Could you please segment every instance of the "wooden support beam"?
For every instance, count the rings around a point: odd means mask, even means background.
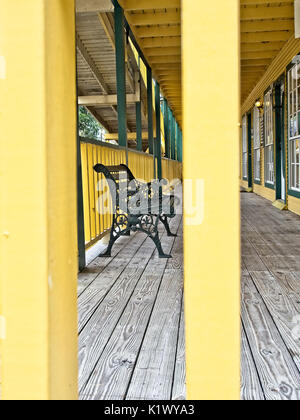
[[[76,0],[76,13],[98,12],[112,12],[114,11],[114,7],[111,0]]]
[[[239,22],[240,4],[239,0],[221,0],[207,1],[191,0],[182,2],[183,60],[184,146],[185,213],[184,222],[185,323],[186,327],[187,400],[240,400],[240,210],[239,177],[239,131],[238,124],[240,116],[239,57]],[[222,133],[221,138],[215,132],[216,122]],[[220,181],[227,188],[220,188]],[[194,210],[189,209],[194,205]]]
[[[110,106],[117,105],[118,101],[118,99],[117,95],[94,95],[90,96],[79,96],[78,99],[78,104],[82,106],[92,106],[101,107],[99,106],[105,107]],[[140,101],[140,95],[138,91],[137,93],[133,94],[126,94],[126,101],[128,104],[132,104]]]
[[[7,74],[0,74],[0,124],[1,128],[0,145],[0,192],[0,244],[1,264],[0,287],[0,333],[1,401],[78,400],[77,274],[78,270],[77,248],[76,153],[76,115],[75,4],[73,0],[63,1],[58,0],[44,1],[27,0],[23,1],[0,0],[1,54],[7,63]],[[19,106],[22,110],[16,118],[16,110]]]
[[[126,11],[150,10],[161,9],[179,9],[181,6],[181,0],[150,0],[152,1],[146,0],[120,0],[120,2],[119,2]]]
[[[105,139],[108,140],[114,140],[118,141],[118,133],[106,133],[105,135]],[[128,141],[132,141],[137,140],[138,136],[138,133],[134,132],[129,132],[131,133],[127,133],[127,135]],[[143,141],[144,140],[148,140],[148,132],[143,131],[141,135]],[[155,133],[152,134],[155,135]]]
[[[76,36],[76,41],[77,49],[88,66],[93,74],[100,87],[104,94],[108,94],[109,91],[108,87],[95,63],[89,54],[78,34]]]
[[[149,38],[145,38],[141,41],[140,45],[142,49],[155,48],[176,47],[180,47],[181,45],[181,37],[177,36],[173,37],[167,37]]]
[[[135,26],[161,25],[180,24],[181,20],[181,13],[178,11],[173,11],[169,12],[160,12],[156,13],[134,14],[127,13],[126,16],[128,21],[130,25]]]
[[[175,25],[177,26],[154,27],[156,26],[150,27],[144,27],[136,28],[135,31],[137,37],[139,38],[166,37],[181,36],[181,30],[180,25]]]
[[[294,9],[293,5],[289,6],[266,6],[268,5],[260,7],[254,8],[241,8],[240,19],[242,21],[248,20],[265,19],[278,19],[287,18],[294,19]]]

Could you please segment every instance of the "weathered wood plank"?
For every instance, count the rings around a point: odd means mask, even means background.
[[[136,287],[116,328],[110,338],[85,388],[81,394],[81,399],[98,400],[114,400],[124,399],[129,384],[139,351],[159,289],[167,262],[167,260],[159,259],[155,253],[151,258]],[[164,248],[168,253],[172,248],[175,239],[163,235],[162,242]]]
[[[262,389],[257,371],[247,339],[244,329],[242,325],[241,356],[241,399],[247,401],[262,400],[266,400]]]
[[[180,322],[178,342],[177,349],[175,367],[174,378],[172,390],[172,395],[171,400],[186,400],[186,365],[185,356],[186,352],[185,341],[185,324],[184,309],[184,305],[182,302],[182,306]]]
[[[243,276],[242,287],[242,316],[243,322],[255,363],[257,367],[265,396],[269,400],[298,400],[300,397],[300,379],[299,372],[265,305],[250,276]]]
[[[282,284],[268,272],[251,272],[250,274],[266,305],[286,345],[292,356],[295,363],[300,371],[300,336],[299,334],[298,339],[294,333],[296,320],[299,314],[293,302],[286,293],[286,290]]]
[[[153,242],[148,238],[143,246],[139,248],[136,254],[119,277],[101,303],[91,317],[79,337],[79,388],[82,393],[96,365],[114,330],[119,323],[124,310],[134,291],[154,251],[154,257],[158,259],[154,247]]]

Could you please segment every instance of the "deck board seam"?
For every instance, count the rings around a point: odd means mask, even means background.
[[[127,400],[128,393],[131,386],[132,382],[131,382],[136,368],[144,341],[151,321],[154,310],[159,294],[167,266],[167,261],[164,268],[161,277],[157,291],[148,320],[139,349],[135,361],[131,374],[130,379],[128,382],[128,385],[125,392],[123,400]],[[177,233],[178,233],[181,226],[182,220],[182,216],[181,216],[176,232]],[[175,244],[175,237],[170,252],[171,254],[173,249],[173,248]]]
[[[288,346],[278,326],[276,321],[269,308],[268,304],[264,298],[264,297],[260,292],[252,275],[246,266],[246,269],[253,283],[255,288],[262,299],[264,303],[268,313],[270,316],[276,329],[282,340],[287,351],[290,355],[296,368],[300,375],[300,371],[296,363],[295,363],[293,355],[288,347]],[[255,251],[255,252],[258,257],[266,267],[270,275],[274,278],[274,274],[266,264],[265,264],[260,255],[254,246],[253,247]],[[267,244],[264,239],[263,236],[262,238],[266,244]],[[249,224],[251,225],[250,221]],[[247,241],[250,243],[248,240]]]
[[[135,238],[136,234],[135,234],[130,237],[129,241],[124,241],[124,243],[120,248],[105,266],[102,270],[100,270],[92,281],[78,294],[77,298],[81,297],[81,296],[86,290],[92,286],[92,285],[97,279],[100,275],[114,260],[126,246],[131,243],[134,238]],[[90,262],[87,268],[94,263],[96,259],[100,257],[98,256]]]
[[[116,322],[115,327],[119,322],[127,308],[130,301],[138,286],[140,280],[147,268],[150,261],[156,250],[154,246],[153,250],[150,255],[148,261],[140,275],[132,292],[129,297],[127,302],[125,306],[121,312],[119,317]],[[105,350],[114,332],[115,328],[113,328],[110,335],[105,344],[101,352],[98,357],[94,367],[91,371],[89,376],[84,385],[81,389],[80,392],[81,395],[84,394],[84,391],[88,385],[89,381],[91,378],[103,353]],[[126,268],[132,260],[136,256],[136,252],[131,259],[127,262]],[[148,238],[146,236],[145,239],[142,243],[141,246],[145,243]],[[115,284],[123,272],[122,271],[114,283]],[[164,230],[162,237],[165,236],[166,232]],[[97,308],[101,305],[102,299],[100,303],[97,307]],[[180,227],[181,220],[180,218],[180,222],[179,225]],[[150,319],[151,317],[151,313],[149,318]],[[87,322],[85,326],[89,323]],[[172,247],[173,249],[173,244]]]
[[[179,344],[180,335],[181,321],[182,321],[181,316],[178,325],[177,339],[176,346],[175,358],[175,362],[173,370],[172,384],[171,388],[170,399],[171,401],[172,399],[174,388],[175,379],[176,369],[176,361],[178,356]],[[182,312],[184,303],[184,291],[183,289],[182,293],[180,309],[180,313]],[[184,319],[183,320],[184,322]]]
[[[78,336],[82,333],[85,328],[95,313],[105,298],[114,286],[119,279],[123,272],[128,266],[133,259],[135,258],[136,254],[134,254],[127,262],[125,266],[124,265],[124,270],[117,276],[115,280],[110,286],[107,290],[106,292],[101,298],[95,306],[95,307],[90,316],[84,325],[80,330],[78,334]],[[147,239],[147,237],[145,237],[145,238],[141,244],[140,243],[140,247],[144,245]],[[101,272],[98,274],[100,275],[103,273]],[[147,263],[146,267],[148,265]],[[106,265],[105,269],[107,267]],[[96,280],[95,278],[94,282]],[[152,253],[151,256],[153,255]]]
[[[264,388],[261,378],[253,352],[250,344],[249,340],[244,323],[244,322],[241,316],[241,322],[243,331],[248,344],[252,360],[256,370],[257,375],[262,392],[264,396],[264,399],[267,400],[267,397]]]

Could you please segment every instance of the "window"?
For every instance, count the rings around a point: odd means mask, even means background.
[[[259,110],[256,106],[254,109],[253,119],[254,137],[254,179],[259,182],[261,179],[261,161],[260,140],[260,115]]]
[[[265,137],[265,183],[267,184],[274,185],[274,159],[273,124],[273,116],[272,93],[272,89],[270,89],[268,93],[266,93],[264,100],[264,115]]]
[[[242,172],[243,170],[243,179],[245,179],[245,181],[248,177],[248,147],[247,128],[247,119],[246,114],[243,118],[242,123],[242,163],[243,167]]]
[[[300,131],[300,60],[299,58],[295,64],[288,73],[288,119],[289,125],[288,129],[289,155],[289,185],[290,189],[300,191],[300,169],[299,153]]]

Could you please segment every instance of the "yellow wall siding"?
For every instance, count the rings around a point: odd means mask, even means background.
[[[300,215],[300,199],[289,195],[288,198],[288,209],[293,212],[299,215]]]

